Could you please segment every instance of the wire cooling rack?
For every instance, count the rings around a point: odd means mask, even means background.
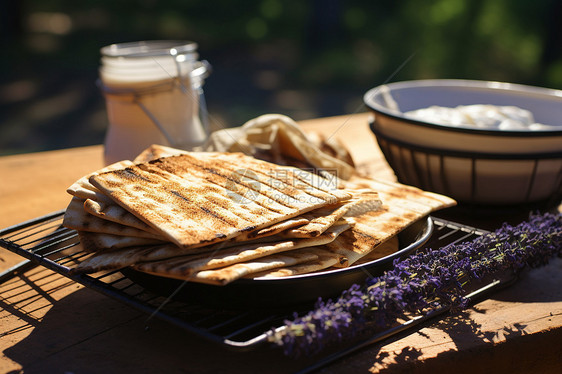
[[[262,310],[231,310],[178,300],[172,297],[155,293],[130,279],[119,271],[105,271],[93,274],[73,274],[69,270],[81,261],[87,254],[81,247],[76,231],[63,227],[62,222],[64,211],[60,211],[13,226],[0,231],[0,246],[24,257],[26,260],[0,274],[0,283],[5,281],[35,266],[40,265],[87,287],[135,308],[147,314],[169,322],[195,335],[233,349],[242,351],[252,349],[267,342],[269,331],[282,329],[285,319],[292,317],[295,310],[266,309]],[[471,240],[487,231],[438,218],[432,216],[434,228],[433,234],[425,247],[438,248],[447,244]],[[343,349],[321,360],[305,370],[312,370],[344,356],[366,345],[376,343],[396,334],[408,330],[425,321],[446,312],[446,307],[422,315],[416,316],[374,336]],[[490,283],[468,296],[477,297],[504,284],[503,280]],[[308,307],[304,306],[300,312],[306,312]]]

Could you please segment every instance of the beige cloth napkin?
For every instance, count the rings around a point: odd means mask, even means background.
[[[225,129],[213,132],[203,148],[204,151],[231,152],[240,152],[275,163],[295,166],[321,169],[336,175],[338,178],[346,180],[350,178],[355,171],[348,153],[343,146],[323,143],[324,147],[319,144],[320,138],[307,136],[293,119],[279,114],[266,114],[251,120],[240,127]],[[331,152],[326,152],[327,147]]]

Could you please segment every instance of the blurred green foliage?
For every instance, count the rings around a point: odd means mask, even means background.
[[[110,0],[4,0],[0,6],[0,22],[3,53],[0,62],[0,154],[101,143],[106,126],[103,99],[95,85],[100,47],[112,43],[141,40],[162,39],[194,40],[198,43],[201,58],[209,61],[214,69],[205,86],[209,110],[216,126],[235,126],[261,114],[273,112],[284,113],[296,119],[351,113],[361,109],[362,95],[368,89],[388,81],[430,78],[456,78],[503,81],[556,88],[562,88],[562,29],[559,21],[562,15],[562,2],[554,0],[445,0],[419,1],[312,0],[307,2],[292,0],[251,0],[245,1],[203,0]]]

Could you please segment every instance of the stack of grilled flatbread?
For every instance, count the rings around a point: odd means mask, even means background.
[[[104,168],[80,179],[67,190],[73,197],[66,211],[63,224],[77,231],[84,249],[92,254],[74,267],[73,272],[91,272],[129,267],[152,274],[204,283],[223,285],[243,277],[275,277],[307,273],[334,267],[346,267],[363,259],[385,256],[396,249],[389,240],[406,227],[434,210],[455,204],[452,199],[399,184],[362,179],[343,181],[332,175],[319,175],[297,168],[281,166],[238,153],[202,152],[184,152],[162,147],[151,147],[133,161],[125,161]]]

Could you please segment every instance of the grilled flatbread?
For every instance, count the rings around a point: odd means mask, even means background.
[[[347,263],[347,258],[340,256],[334,256],[334,252],[327,250],[322,250],[323,246],[313,248],[318,259],[291,266],[280,268],[276,268],[271,270],[253,274],[249,274],[244,278],[275,278],[314,273],[319,271],[337,269],[347,266],[339,260],[344,259]],[[357,261],[354,265],[359,265],[382,258],[398,251],[398,238],[394,237],[389,240],[380,244],[376,247],[366,256]]]
[[[348,229],[350,225],[346,221],[332,227],[319,237],[313,238],[287,240],[274,243],[248,245],[246,244],[196,256],[184,256],[172,258],[162,261],[149,262],[136,264],[135,269],[151,273],[157,273],[163,276],[175,278],[186,278],[199,271],[205,270],[222,268],[236,263],[245,262],[259,258],[282,252],[292,251],[301,248],[313,247],[326,244],[333,241],[343,232]]]
[[[225,285],[235,280],[251,274],[275,268],[294,265],[303,262],[316,260],[318,257],[314,252],[305,250],[291,251],[264,257],[249,262],[239,263],[215,270],[205,270],[197,272],[184,278],[180,276],[177,278],[203,283],[221,285]]]
[[[63,220],[63,226],[79,231],[83,231],[115,235],[154,239],[161,239],[161,236],[142,230],[132,227],[123,225],[91,215],[85,212],[84,207],[84,200],[76,197],[73,197],[66,210]]]
[[[308,224],[309,220],[301,216],[299,216],[272,225],[264,228],[248,232],[245,232],[240,235],[233,238],[233,241],[238,242],[244,242],[271,237],[280,234],[298,226],[302,226]]]
[[[263,228],[325,205],[350,198],[351,194],[343,192],[327,193],[310,185],[306,186],[312,193],[305,192],[301,189],[285,184],[283,190],[258,187],[253,188],[258,197],[272,204],[261,204],[258,198],[241,205],[236,199],[240,196],[230,186],[213,183],[194,173],[188,176],[186,172],[191,166],[192,155],[182,155],[163,158],[147,164],[141,164],[124,169],[100,174],[90,178],[90,183],[123,207],[153,227],[162,235],[179,246],[185,248],[207,245],[211,243],[228,240],[244,232]],[[208,173],[228,174],[232,172],[221,167],[222,162],[213,162],[208,168]],[[274,175],[269,181],[259,180],[262,185],[272,184],[275,179]],[[271,169],[281,173],[285,168],[278,168],[272,165]],[[169,173],[174,169],[179,169],[176,174]],[[245,183],[247,189],[252,184]],[[282,210],[276,209],[283,206]]]
[[[369,190],[378,192],[383,202],[387,205],[392,205],[401,204],[406,210],[416,212],[422,214],[456,205],[456,201],[446,196],[439,194],[427,191],[411,186],[389,181],[356,176],[354,176],[351,180],[342,182],[346,190],[351,191],[360,191]]]
[[[331,199],[324,194],[332,195],[333,203],[341,200],[345,200],[349,199],[349,195],[344,191],[339,189],[341,182],[336,176],[325,177],[317,175],[308,170],[305,170],[292,167],[279,167],[276,165],[237,153],[228,154],[220,153],[201,153],[197,155],[208,163],[214,163],[222,166],[232,172],[240,171],[242,166],[246,170],[250,170],[263,182],[272,181],[274,187],[287,188],[281,183],[303,190],[312,195],[324,199]]]
[[[343,217],[355,217],[370,211],[376,211],[380,209],[382,205],[377,193],[373,192],[359,195],[351,200],[317,209],[302,216],[303,218],[307,218],[310,221],[305,225],[289,230],[283,234],[287,237],[314,237],[319,235],[332,225]]]
[[[344,191],[337,189],[337,178],[328,179],[318,176],[307,171],[290,167],[283,167],[236,153],[231,154],[213,153],[193,153],[179,156],[166,157],[150,162],[162,169],[186,179],[197,177],[196,181],[205,180],[226,187],[232,187],[236,189],[241,185],[256,192],[262,193],[273,201],[278,202],[295,204],[316,201],[326,201],[330,203],[347,200],[352,196]],[[216,178],[215,176],[222,177],[222,180]]]
[[[399,250],[399,241],[397,236],[395,236],[383,242],[377,246],[368,254],[360,259],[354,263],[355,266],[364,264],[369,262],[374,261],[395,253]]]
[[[150,226],[136,217],[126,210],[109,199],[97,199],[105,201],[95,201],[90,199],[86,199],[83,206],[84,211],[94,216],[104,219],[126,226],[132,227],[158,235],[158,233]]]
[[[186,152],[153,145],[132,162],[128,161],[91,174],[88,179],[81,178],[68,191],[74,196],[66,212],[63,225],[78,230],[84,249],[96,252],[79,264],[72,272],[93,272],[130,266],[135,269],[160,276],[221,285],[229,283],[241,277],[273,277],[294,275],[336,267],[343,267],[382,257],[397,251],[396,234],[414,222],[435,210],[454,205],[453,199],[400,184],[357,177],[343,181],[334,176],[323,177],[294,167],[283,167],[240,154]]]
[[[154,144],[149,147],[140,153],[133,161],[135,163],[141,163],[146,162],[160,158],[175,155],[189,153],[186,151],[162,145]]]
[[[262,229],[244,233],[234,238],[232,242],[249,242],[260,239],[270,238],[269,241],[278,240],[285,238],[309,238],[318,236],[344,217],[354,217],[369,211],[374,211],[379,210],[382,204],[377,193],[364,193],[350,200],[340,203],[328,205],[294,218],[289,219]],[[222,248],[228,246],[226,242]],[[354,224],[350,219],[349,223]]]
[[[270,270],[248,275],[244,278],[273,278],[284,277],[307,274],[327,269],[331,267],[342,267],[342,259],[346,259],[339,256],[334,256],[333,252],[327,250],[323,250],[322,246],[314,248],[314,254],[316,254],[318,258],[317,259],[301,263],[296,265],[277,268]]]
[[[137,264],[136,268],[145,272],[159,273],[163,276],[179,277],[185,277],[199,270],[218,268],[236,263],[250,260],[281,252],[325,244],[334,240],[340,234],[352,226],[345,220],[317,238],[286,240],[287,239],[273,243],[256,243],[250,244],[246,243],[225,249],[220,248],[216,246],[202,247],[189,250],[186,256],[186,250],[170,243],[162,245],[133,247],[110,251],[100,251],[80,263],[72,272],[76,273],[89,273],[103,270],[118,269]]]
[[[75,274],[80,273],[92,273],[104,270],[111,270],[120,269],[134,264],[138,262],[147,261],[156,258],[166,258],[176,256],[180,253],[178,247],[169,243],[160,245],[144,246],[138,246],[109,251],[96,252],[92,255],[78,264],[75,268],[71,269],[71,273]]]
[[[89,174],[81,178],[71,185],[66,191],[70,194],[76,197],[84,199],[95,199],[95,193],[99,191],[88,181],[90,177],[101,173],[124,168],[133,165],[133,162],[125,160],[107,166],[99,170]]]
[[[456,202],[452,199],[444,196],[421,190],[417,188],[396,183],[377,181],[363,178],[352,183],[347,184],[346,188],[368,188],[377,190],[383,202],[382,208],[374,212],[369,212],[354,218],[356,222],[355,226],[341,235],[333,242],[327,245],[331,250],[348,258],[350,265],[367,255],[380,244],[388,240],[413,223],[438,209],[453,206]]]
[[[88,252],[100,252],[117,249],[136,247],[141,247],[151,245],[162,244],[166,243],[162,240],[158,239],[136,237],[130,236],[116,235],[83,231],[78,231],[79,238],[83,248]]]

